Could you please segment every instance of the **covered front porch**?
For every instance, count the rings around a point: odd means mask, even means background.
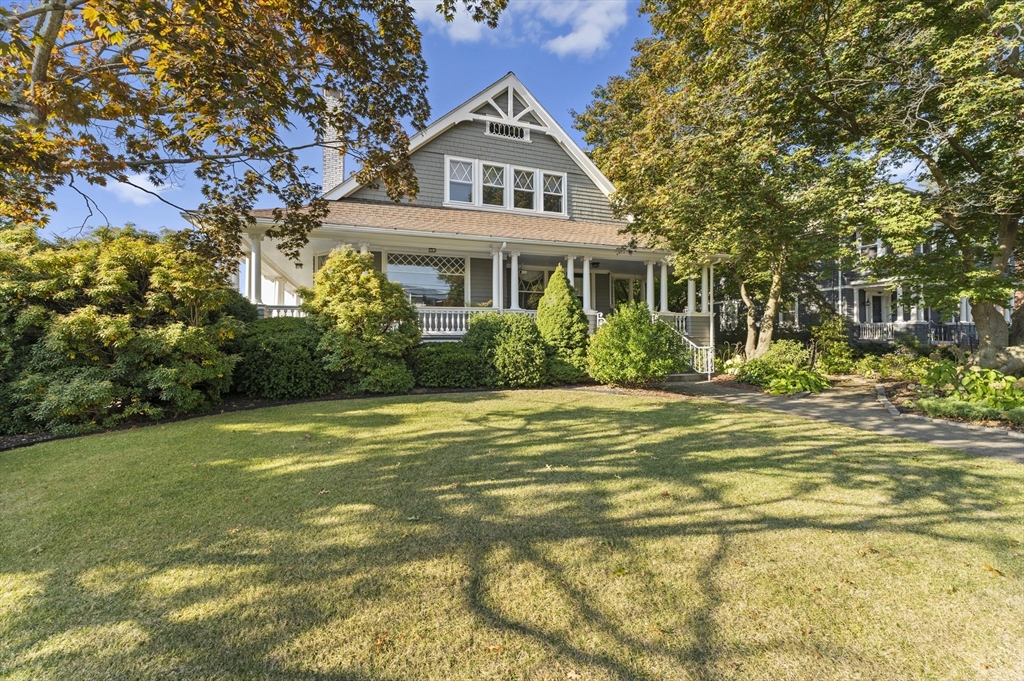
[[[262,316],[301,316],[299,289],[313,285],[313,276],[334,249],[346,245],[373,255],[374,267],[404,287],[410,300],[418,309],[421,332],[425,340],[454,340],[466,333],[471,316],[484,312],[534,314],[548,281],[559,264],[565,270],[590,321],[592,334],[617,307],[625,302],[644,301],[650,310],[697,346],[713,346],[711,262],[703,268],[700,279],[689,279],[685,306],[669,300],[669,278],[673,275],[664,252],[575,244],[559,244],[466,237],[462,235],[397,235],[375,230],[327,228],[315,230],[298,263],[287,260],[269,240],[253,232],[242,241],[244,257],[239,269],[238,289],[259,308]]]
[[[881,342],[890,342],[902,337],[912,337],[925,344],[938,345],[969,345],[977,341],[977,333],[969,303],[964,297],[960,301],[959,308],[951,314],[941,312],[926,306],[920,295],[912,295],[901,287],[892,288],[891,282],[854,282],[854,320],[857,339],[862,341]]]

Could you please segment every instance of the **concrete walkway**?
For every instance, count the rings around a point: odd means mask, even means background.
[[[693,382],[665,385],[663,388],[677,393],[708,398],[728,403],[775,411],[810,419],[824,421],[880,434],[900,437],[941,447],[956,449],[977,455],[1024,463],[1024,440],[980,430],[968,430],[960,427],[929,421],[895,418],[877,401],[875,388],[869,384],[847,383],[819,394],[802,397],[775,396],[720,383]]]

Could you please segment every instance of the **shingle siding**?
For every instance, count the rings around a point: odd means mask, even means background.
[[[484,258],[472,258],[470,261],[470,284],[471,302],[475,305],[490,302],[492,299],[492,260]]]
[[[571,219],[592,222],[619,223],[614,217],[608,199],[556,141],[547,135],[533,131],[529,143],[484,135],[485,122],[463,122],[432,140],[411,155],[419,185],[419,193],[415,200],[417,205],[441,207],[444,200],[444,155],[484,160],[566,173],[568,180],[568,213]],[[390,201],[382,185],[376,189],[365,187],[354,192],[353,198],[385,202]]]

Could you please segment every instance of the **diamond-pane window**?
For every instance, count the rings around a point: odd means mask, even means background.
[[[417,305],[455,307],[463,307],[465,303],[465,258],[417,254],[387,253],[387,276],[389,280],[401,284],[410,300]]]
[[[483,176],[482,199],[483,204],[493,206],[505,206],[504,191],[505,184],[504,177],[505,170],[503,166],[483,165]]]
[[[473,166],[472,162],[452,160],[449,166],[449,200],[458,202],[469,203],[473,203]]]
[[[535,174],[533,171],[521,170],[515,170],[513,180],[513,204],[515,208],[531,210],[535,210],[535,201],[534,182]]]
[[[564,205],[564,189],[562,176],[556,175],[544,174],[543,183],[543,208],[544,212],[562,213]]]

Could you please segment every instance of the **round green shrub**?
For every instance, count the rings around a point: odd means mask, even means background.
[[[579,300],[571,287],[562,267],[558,265],[548,282],[537,308],[536,325],[548,348],[551,381],[562,383],[573,383],[585,379],[586,355],[589,338],[589,323]]]
[[[500,314],[495,312],[476,315],[471,318],[470,327],[463,339],[464,344],[483,359],[483,384],[490,386],[513,387],[534,387],[546,381],[548,365],[545,345],[535,324],[530,317],[520,314]]]
[[[485,384],[486,372],[482,358],[468,346],[462,343],[450,343],[440,342],[424,344],[414,349],[410,356],[409,364],[418,386],[434,388],[472,388]]]
[[[400,394],[409,392],[415,385],[413,375],[403,361],[391,358],[378,358],[372,362],[366,374],[357,382],[346,386],[346,392],[353,394],[362,394],[366,393],[379,394]]]
[[[235,391],[250,397],[283,400],[310,398],[324,395],[332,391],[333,383],[331,376],[318,356],[317,348],[322,336],[319,329],[306,318],[272,318],[258,320],[248,325],[239,342],[239,350],[242,358],[235,370]]]
[[[650,312],[644,303],[622,305],[598,331],[589,344],[588,363],[590,375],[599,382],[613,385],[632,386],[644,385],[655,379],[683,370],[685,365],[682,355],[682,340],[667,324],[652,321]]]

